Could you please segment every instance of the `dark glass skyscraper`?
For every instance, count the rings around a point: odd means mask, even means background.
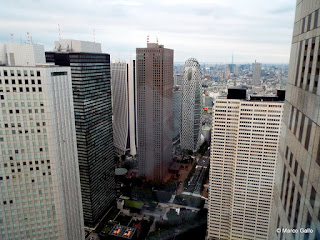
[[[115,197],[114,185],[115,186],[113,157],[114,153],[113,143],[112,124],[111,90],[110,79],[110,55],[101,53],[100,44],[70,40],[62,40],[55,43],[56,47],[56,52],[46,52],[46,61],[61,66],[70,66],[71,68],[76,131],[80,174],[83,209],[84,219],[85,225],[91,226],[103,215]]]

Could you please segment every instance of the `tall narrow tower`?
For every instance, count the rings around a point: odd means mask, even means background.
[[[137,155],[136,154],[136,87],[135,60],[130,60],[125,63],[123,62],[114,62],[111,64],[112,90],[113,119],[113,125],[114,143],[115,149],[117,154],[124,154],[128,153],[133,156]]]
[[[253,78],[252,85],[260,85],[261,73],[261,63],[257,63],[255,60],[255,63],[253,65]]]
[[[297,0],[296,10],[287,85],[287,93],[285,104],[285,114],[281,137],[277,173],[274,196],[274,207],[272,212],[273,220],[273,224],[270,230],[270,235],[272,239],[320,239],[320,133],[320,120],[319,115],[320,89],[319,85],[320,47],[319,41],[320,37],[319,29],[320,25],[320,4],[318,0]],[[283,230],[284,228],[293,229],[298,229],[298,232],[286,233]],[[299,231],[302,229],[311,229],[307,233]]]
[[[173,59],[174,51],[156,43],[148,43],[146,48],[136,48],[137,74],[137,110],[138,132],[138,152],[139,176],[145,176],[151,179],[162,180],[168,171],[169,165],[172,159],[173,114],[173,104],[172,100],[173,86]]]
[[[184,73],[182,88],[182,104],[181,117],[180,140],[180,145],[181,149],[186,149],[194,151],[200,147],[202,123],[201,118],[203,109],[202,92],[201,75],[200,66],[197,60],[192,57],[185,62]]]

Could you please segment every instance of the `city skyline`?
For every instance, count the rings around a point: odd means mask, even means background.
[[[225,1],[221,0],[150,0],[76,0],[50,2],[38,0],[28,2],[17,0],[3,5],[0,28],[0,236],[2,240],[24,239],[73,239],[77,240],[134,239],[178,239],[232,240],[237,239],[267,240],[320,239],[320,0]]]
[[[20,11],[16,7],[16,3],[9,3],[4,6],[4,12],[1,16],[3,25],[0,25],[0,42],[10,42],[12,33],[15,42],[27,42],[27,32],[29,32],[33,42],[45,45],[45,51],[52,51],[51,42],[59,39],[58,23],[60,26],[61,38],[94,41],[102,43],[103,51],[109,53],[113,59],[128,59],[135,56],[135,47],[146,44],[147,35],[150,35],[150,41],[155,42],[157,36],[160,43],[164,43],[176,52],[175,62],[183,62],[190,57],[195,57],[201,62],[216,62],[227,63],[231,62],[232,52],[234,56],[234,63],[252,62],[256,59],[263,63],[288,63],[289,57],[294,15],[294,2],[287,0],[269,2],[265,4],[261,4],[248,0],[240,4],[236,1],[227,2],[202,0],[197,2],[187,1],[172,1],[150,2],[137,0],[135,1],[89,1],[79,4],[72,1],[64,2],[46,2],[28,3],[20,2]],[[93,33],[95,28],[95,38]]]

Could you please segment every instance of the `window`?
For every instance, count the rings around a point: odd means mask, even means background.
[[[304,172],[301,168],[300,177],[299,183],[302,188],[303,186],[304,176]]]
[[[313,186],[311,191],[310,198],[310,203],[312,207],[313,209],[314,207],[314,205],[316,197],[316,192]]]

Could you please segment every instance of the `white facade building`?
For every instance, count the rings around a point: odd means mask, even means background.
[[[11,66],[36,66],[36,64],[42,64],[46,62],[44,52],[44,47],[43,45],[33,44],[22,44],[12,43],[8,43],[6,44],[1,44],[0,47],[0,60],[1,64],[3,64]]]
[[[226,99],[216,98],[213,115],[212,138],[210,161],[208,229],[208,239],[268,239],[268,230],[270,222],[270,212],[272,204],[273,191],[279,143],[280,131],[283,113],[283,102],[279,101],[269,101],[265,98],[248,101],[244,99]],[[231,97],[229,93],[227,98]]]
[[[180,140],[180,145],[181,149],[186,149],[194,151],[198,149],[201,143],[201,137],[202,115],[203,107],[202,92],[201,75],[200,66],[197,60],[193,58],[191,58],[186,61],[184,69],[184,73],[182,85],[182,98],[181,117]]]
[[[128,150],[131,156],[136,156],[136,148],[136,93],[135,60],[130,60],[125,63],[119,62],[113,62],[111,65],[111,73],[112,97],[113,119],[113,136],[115,149],[118,154],[125,154]]]
[[[0,186],[1,190],[0,199],[0,239],[84,239],[84,232],[79,173],[74,118],[71,79],[71,72],[69,67],[58,67],[45,64],[34,66],[0,66],[0,104],[1,108],[0,121]],[[19,54],[24,54],[23,46],[19,44],[18,49],[22,49],[21,53],[17,50],[14,55],[15,59],[24,58]],[[29,51],[31,45],[25,44],[25,51]]]

